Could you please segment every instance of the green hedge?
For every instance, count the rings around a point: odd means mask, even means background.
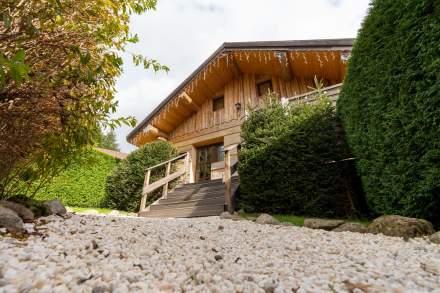
[[[267,212],[277,214],[290,214],[314,216],[341,217],[358,215],[359,197],[354,187],[353,174],[353,169],[349,161],[334,163],[329,162],[345,159],[351,156],[344,139],[343,131],[336,118],[335,111],[328,99],[322,96],[317,104],[302,104],[284,107],[278,102],[269,104],[261,109],[251,112],[242,127],[243,146],[239,155],[240,190],[237,196],[237,207],[248,212]]]
[[[176,156],[177,152],[173,145],[168,142],[162,141],[158,141],[144,146],[131,153],[125,160],[120,163],[113,173],[108,176],[106,186],[106,194],[105,205],[110,208],[134,212],[138,212],[141,198],[144,179],[147,168],[168,160]],[[165,172],[164,167],[158,168],[153,171],[150,178],[151,183],[163,177]],[[148,204],[156,199],[161,192],[161,188],[148,197]]]
[[[347,75],[338,104],[338,110],[348,136],[348,140],[354,154],[358,160],[357,168],[360,175],[370,208],[379,214],[399,214],[408,216],[425,218],[440,226],[440,25],[440,2],[436,0],[377,0],[372,2],[372,7],[360,31],[352,52]]]
[[[107,176],[112,172],[117,165],[119,160],[108,155],[95,150],[90,150],[83,156],[75,161],[63,172],[54,178],[52,182],[42,188],[36,195],[36,199],[50,199],[59,198],[64,204],[69,206],[98,208],[103,207],[103,201],[105,197],[105,185]]]

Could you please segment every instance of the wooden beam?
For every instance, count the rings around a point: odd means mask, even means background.
[[[281,69],[281,76],[285,81],[294,79],[293,78],[293,73],[291,69],[291,65],[289,57],[289,54],[286,52],[277,52],[277,54],[284,54],[284,59],[285,57],[286,62],[281,61],[281,63],[282,63],[280,67]]]
[[[236,60],[234,55],[232,55],[232,63],[231,61],[232,69],[233,73],[235,78],[239,77],[243,73]]]
[[[153,134],[157,137],[162,137],[168,139],[169,139],[169,135],[166,133],[162,131],[158,128],[152,125],[153,124],[148,124],[147,127],[144,128],[144,132],[149,132]]]
[[[186,103],[187,104],[195,111],[199,111],[200,110],[200,106],[196,103],[194,101],[189,94],[184,91],[180,95]]]

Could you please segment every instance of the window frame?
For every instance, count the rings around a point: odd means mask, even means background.
[[[220,97],[213,98],[212,103],[212,111],[215,112],[222,110],[226,109],[225,108],[225,101],[224,96],[218,96]],[[218,108],[216,107],[218,107],[218,103],[215,103],[220,100],[222,101],[221,104],[222,106]]]
[[[273,84],[271,79],[267,79],[269,80],[266,80],[259,82],[256,84],[257,88],[258,95],[259,97],[263,97],[263,96],[267,95],[267,92],[263,93],[260,92],[260,87],[266,84],[269,84],[270,92],[273,92]]]

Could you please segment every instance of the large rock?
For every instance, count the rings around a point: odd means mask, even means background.
[[[265,224],[278,225],[281,223],[278,220],[268,214],[263,213],[254,221],[259,224]]]
[[[67,212],[66,208],[63,205],[58,199],[54,199],[56,200],[52,200],[44,201],[43,204],[45,206],[48,208],[51,214],[54,214],[62,216],[66,214]]]
[[[24,232],[24,224],[22,220],[15,211],[12,210],[8,208],[1,206],[0,207],[0,227],[3,227],[7,229],[7,231],[20,234]]]
[[[439,244],[440,244],[440,231],[439,231],[435,233],[430,236],[429,239],[432,243]]]
[[[332,230],[332,231],[337,232],[347,232],[345,231],[352,232],[363,233],[367,233],[367,227],[361,224],[357,223],[344,223],[338,227]]]
[[[435,232],[431,223],[427,221],[422,219],[412,218],[395,215],[387,215],[375,219],[368,227],[368,232],[376,234],[380,233],[384,235],[391,236],[409,238],[416,237],[433,234]]]
[[[304,227],[310,228],[313,229],[321,229],[330,231],[340,226],[346,222],[344,220],[330,219],[310,218],[304,220]]]
[[[222,212],[219,217],[221,218],[219,219],[232,219],[232,215],[228,212]]]
[[[18,216],[20,216],[24,222],[31,222],[35,219],[33,212],[29,209],[23,205],[14,202],[3,200],[0,201],[0,206],[10,209],[16,212]]]

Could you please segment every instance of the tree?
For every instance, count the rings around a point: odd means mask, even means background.
[[[370,208],[378,214],[398,214],[429,219],[435,224],[440,225],[440,68],[440,2],[436,0],[374,0],[354,45],[347,75],[338,104],[339,113],[348,136],[348,141],[358,163],[357,169],[362,178],[363,185]]]
[[[99,147],[105,148],[107,149],[119,151],[120,150],[118,144],[116,140],[116,136],[114,130],[110,129],[107,133],[105,133],[101,130],[100,136],[98,144]]]
[[[0,175],[0,197],[5,197],[18,192],[32,193],[35,188],[34,181],[42,184],[70,162],[71,158],[83,151],[86,146],[95,144],[99,136],[99,128],[104,127],[114,128],[124,123],[134,125],[135,121],[132,117],[111,118],[117,107],[114,97],[115,89],[115,79],[121,74],[123,62],[120,55],[125,49],[127,44],[137,42],[137,36],[130,33],[129,20],[131,13],[140,14],[155,8],[156,0],[110,0],[106,1],[94,0],[87,1],[75,0],[31,0],[27,1],[7,0],[0,0]],[[156,70],[169,70],[156,61],[134,54],[133,63]]]

